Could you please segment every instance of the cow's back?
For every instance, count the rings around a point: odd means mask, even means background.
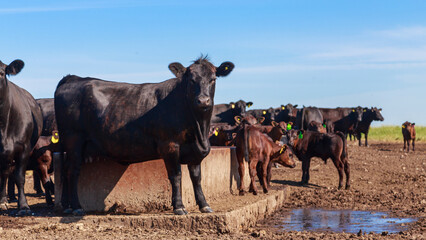
[[[52,131],[58,130],[57,126],[55,113],[54,106],[54,99],[52,98],[45,98],[41,99],[35,99],[38,104],[41,110],[43,118],[43,129],[41,135],[44,136],[50,136],[52,133]]]

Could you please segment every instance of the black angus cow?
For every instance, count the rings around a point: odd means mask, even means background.
[[[65,213],[72,213],[76,215],[84,214],[77,195],[77,186],[80,167],[84,160],[95,158],[107,158],[123,164],[128,164],[147,161],[160,158],[164,159],[165,164],[172,187],[172,203],[175,214],[179,215],[188,214],[182,202],[181,189],[181,164],[187,164],[194,189],[195,198],[201,212],[205,213],[213,211],[205,200],[201,185],[201,169],[200,164],[210,151],[210,145],[208,140],[209,128],[213,109],[216,78],[226,76],[233,70],[234,64],[230,62],[224,62],[217,68],[205,58],[201,57],[187,68],[176,62],[170,64],[169,68],[176,77],[159,83],[132,84],[113,82],[92,78],[83,78],[72,75],[64,77],[59,83],[55,92],[55,111],[61,142],[67,158],[64,162],[64,178],[61,203]]]
[[[1,194],[0,199],[0,209],[7,210],[6,182],[12,172],[18,187],[18,215],[23,215],[31,213],[24,193],[25,175],[30,154],[38,139],[41,133],[43,123],[41,111],[35,100],[30,93],[9,81],[6,76],[18,74],[24,66],[24,62],[20,60],[16,60],[8,65],[0,62],[0,135],[1,139],[0,146],[0,190]]]
[[[359,144],[360,147],[361,145],[361,133],[364,133],[365,139],[365,146],[368,146],[368,134],[372,121],[384,121],[384,119],[382,115],[381,116],[381,112],[382,108],[378,109],[375,107],[370,109],[364,107],[363,112],[362,119],[357,125],[357,126],[354,131],[354,135],[358,138]]]
[[[274,108],[271,108],[267,109],[256,109],[247,111],[247,114],[249,114],[253,116],[257,119],[265,118],[261,124],[264,125],[271,125],[275,118],[275,110]]]
[[[237,116],[243,116],[246,112],[246,107],[250,107],[254,104],[251,102],[246,102],[242,100],[240,100],[236,102],[232,102],[228,104],[220,104],[214,105],[213,110],[212,116],[211,123],[226,123],[231,125],[235,125],[235,122],[234,117]]]
[[[303,108],[296,111],[296,115],[293,124],[294,129],[299,129],[304,130],[308,128],[309,124],[313,121],[322,123],[323,121],[323,117],[321,113],[317,107],[306,107],[304,106]]]
[[[346,189],[350,189],[350,170],[348,160],[347,146],[345,137],[342,132],[330,133],[322,133],[310,131],[298,130],[291,130],[286,133],[287,143],[292,147],[295,154],[302,163],[302,184],[308,184],[310,178],[309,174],[310,162],[312,157],[319,157],[326,163],[327,159],[331,158],[338,171],[339,177],[339,183],[338,188],[341,189],[343,185],[343,175],[346,174]]]
[[[298,109],[297,108],[298,105],[293,105],[289,103],[286,105],[281,105],[281,107],[276,109],[275,114],[275,121],[278,122],[284,121],[285,122],[295,122],[297,114]]]
[[[342,132],[346,136],[350,131],[355,129],[360,121],[362,120],[363,111],[362,107],[358,106],[353,108],[319,108],[323,116],[324,122],[329,121],[333,122],[334,131],[338,131]]]

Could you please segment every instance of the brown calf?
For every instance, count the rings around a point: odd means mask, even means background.
[[[343,185],[343,171],[346,175],[346,189],[350,189],[350,172],[348,160],[346,139],[343,133],[339,132],[326,134],[311,131],[295,130],[290,130],[287,134],[287,139],[289,144],[300,161],[302,161],[302,184],[308,184],[309,180],[309,174],[310,162],[312,157],[319,157],[326,163],[327,158],[331,158],[339,173],[339,183],[338,188],[341,189]]]
[[[415,151],[415,142],[416,134],[415,127],[415,123],[411,123],[407,121],[402,124],[402,132],[404,140],[404,146],[403,148],[405,151],[406,147],[406,143],[407,145],[407,152],[409,152],[410,140],[412,140],[412,143],[413,151]]]
[[[308,125],[307,130],[312,131],[323,133],[327,133],[327,129],[326,128],[324,123],[324,125],[321,123],[315,121],[311,121]]]
[[[251,179],[250,190],[255,195],[257,195],[257,189],[255,185],[255,176],[257,175],[262,186],[264,193],[268,193],[268,179],[270,179],[271,162],[277,162],[284,166],[294,168],[295,164],[290,149],[287,148],[287,144],[281,147],[277,144],[269,137],[261,132],[257,126],[250,126],[244,125],[242,129],[239,130],[235,139],[236,145],[236,154],[239,165],[240,185],[239,191],[240,195],[244,195],[244,176],[245,170],[243,157],[244,159],[244,156],[249,166],[249,174]]]

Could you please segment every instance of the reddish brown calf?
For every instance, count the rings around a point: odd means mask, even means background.
[[[242,129],[238,131],[235,141],[236,143],[236,153],[239,166],[239,173],[241,181],[239,191],[240,195],[244,195],[244,176],[245,170],[243,157],[244,159],[244,156],[249,166],[249,174],[251,179],[250,190],[255,195],[257,195],[257,189],[255,183],[255,176],[257,175],[262,185],[264,193],[268,193],[268,178],[270,178],[270,170],[272,162],[277,162],[284,166],[294,168],[295,164],[290,149],[287,148],[287,144],[281,147],[277,144],[269,137],[261,132],[258,126],[249,126],[245,125]]]
[[[327,133],[327,130],[325,126],[324,128],[325,123],[324,125],[321,123],[315,121],[311,121],[308,125],[307,130],[312,131],[323,133]]]
[[[407,145],[407,152],[409,152],[410,142],[412,139],[412,143],[413,151],[415,151],[415,142],[416,134],[415,127],[415,123],[411,123],[407,121],[402,124],[402,132],[404,140],[404,146],[403,148],[405,151],[406,147],[406,143]]]

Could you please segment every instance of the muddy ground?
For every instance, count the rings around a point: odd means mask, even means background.
[[[35,214],[40,216],[22,217],[16,217],[12,216],[16,209],[16,203],[11,204],[9,212],[2,212],[0,216],[0,239],[257,239],[405,239],[426,239],[426,144],[418,142],[416,152],[407,154],[402,151],[402,143],[372,142],[370,147],[359,147],[353,142],[349,142],[349,159],[351,166],[351,190],[337,190],[338,176],[333,163],[329,160],[327,164],[318,159],[313,159],[311,166],[311,178],[309,186],[300,186],[299,182],[301,178],[301,162],[294,170],[282,167],[273,170],[273,188],[278,189],[285,185],[290,186],[290,196],[284,207],[267,219],[260,221],[256,226],[242,232],[230,233],[218,233],[208,229],[199,229],[191,232],[185,231],[150,229],[146,230],[131,226],[113,225],[105,223],[79,223],[78,221],[70,223],[49,221],[49,216],[57,216],[54,211],[46,206],[43,198],[34,196],[30,177],[27,182],[28,201]],[[280,217],[290,209],[297,208],[345,209],[389,212],[392,217],[411,217],[419,219],[414,223],[407,226],[408,230],[389,235],[385,233],[344,233],[296,231],[285,231],[279,226],[283,224]],[[262,198],[263,194],[256,196],[249,195],[244,197],[230,196],[226,199],[221,199],[220,203],[210,203],[218,211],[225,211],[236,204],[248,203]]]

